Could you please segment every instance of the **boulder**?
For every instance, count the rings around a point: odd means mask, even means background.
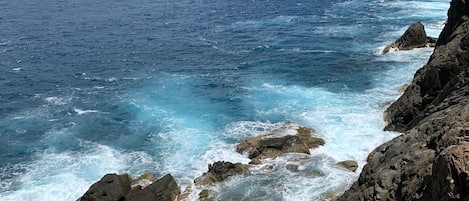
[[[234,163],[222,161],[218,161],[212,164],[209,164],[208,168],[208,172],[204,173],[203,175],[199,177],[194,180],[195,185],[211,185],[216,183],[221,182],[232,176],[239,175],[244,175],[249,173],[249,165],[238,163]]]
[[[383,54],[388,53],[392,47],[393,48],[399,50],[410,50],[416,48],[426,47],[427,45],[430,46],[434,45],[436,41],[431,37],[427,37],[424,27],[424,25],[420,22],[415,22],[409,27],[401,37],[394,42],[385,47],[384,51],[383,49]]]
[[[118,174],[107,174],[102,177],[99,181],[92,185],[89,189],[79,200],[82,201],[121,201],[125,200],[125,196],[131,191],[130,182],[130,178],[128,174],[116,175]]]
[[[91,186],[90,189],[77,201],[156,201],[154,200],[163,201],[174,201],[180,193],[179,188],[173,177],[169,174],[157,180],[146,186],[137,185],[131,189],[131,177],[127,174],[118,175],[114,174],[107,174],[102,179]],[[133,182],[139,183],[145,180],[151,181],[155,179],[154,175],[150,174],[144,174],[137,179],[132,181]]]
[[[337,165],[353,172],[355,172],[358,168],[358,163],[356,161],[350,160],[346,160],[348,161],[342,161],[337,163]]]
[[[248,138],[237,145],[237,152],[242,153],[247,152],[252,164],[260,164],[260,159],[267,158],[274,158],[285,153],[301,153],[310,154],[310,149],[324,144],[324,140],[320,138],[312,136],[313,129],[301,126],[291,123],[286,123],[283,127],[265,135]],[[294,134],[289,133],[294,130]]]
[[[168,174],[154,182],[145,188],[141,189],[140,188],[134,189],[125,197],[125,201],[156,201],[154,200],[163,201],[172,201],[176,200],[179,194],[181,193],[179,187],[176,182],[172,175]]]

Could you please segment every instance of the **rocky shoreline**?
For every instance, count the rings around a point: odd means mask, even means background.
[[[381,145],[370,153],[358,180],[343,195],[336,197],[333,192],[323,196],[325,200],[469,200],[469,48],[469,7],[464,0],[452,0],[447,23],[437,40],[427,36],[421,23],[412,24],[403,36],[386,47],[382,54],[387,53],[390,49],[403,50],[435,45],[435,49],[427,64],[416,72],[413,82],[404,88],[404,94],[385,111],[386,130],[399,132],[403,134]],[[261,164],[263,159],[271,159],[287,153],[309,154],[309,150],[325,144],[324,140],[315,136],[314,130],[287,121],[282,128],[263,135],[246,139],[237,145],[237,152],[246,154],[252,161],[248,164],[235,163],[220,161],[208,165],[208,171],[194,180],[194,184],[182,191],[173,177],[169,174],[159,178],[151,174],[145,174],[134,180],[127,174],[118,175],[112,174],[106,175],[92,186],[78,201],[114,201],[187,200],[196,193],[196,199],[206,201],[215,200],[216,192],[212,191],[213,186],[232,177],[249,175],[251,167]],[[359,167],[355,161],[343,161],[337,163],[337,167],[342,167],[344,171],[354,171]],[[293,164],[285,164],[285,168],[291,171],[299,171]]]
[[[336,200],[451,200],[469,200],[469,65],[469,5],[463,0],[452,0],[448,15],[448,20],[436,43],[435,49],[427,64],[417,71],[412,82],[407,88],[402,96],[385,111],[385,119],[388,124],[384,130],[400,132],[404,134],[376,148],[369,156],[367,162],[359,178],[350,189]]]
[[[208,171],[202,175],[194,179],[193,184],[189,186],[182,192],[175,179],[169,174],[157,179],[157,177],[149,173],[143,175],[136,179],[132,179],[130,175],[126,174],[119,175],[113,174],[107,174],[100,180],[91,186],[87,192],[80,198],[76,201],[175,201],[192,200],[209,201],[216,199],[217,194],[214,188],[216,185],[237,176],[246,176],[251,174],[250,169],[262,164],[262,161],[266,159],[273,160],[282,155],[288,154],[309,155],[311,149],[324,145],[324,139],[316,137],[314,129],[305,127],[291,122],[285,122],[281,127],[263,135],[248,138],[240,142],[237,146],[237,151],[241,154],[246,154],[251,160],[250,164],[234,163],[223,161],[218,161],[208,165]],[[354,171],[358,168],[358,164],[354,161],[340,161],[334,166],[345,171]],[[292,172],[297,172],[301,171],[297,165],[292,163],[282,164],[284,168]],[[313,176],[319,177],[325,175],[317,169],[317,171],[308,172]],[[265,165],[267,174],[274,172],[275,167]],[[335,195],[329,192],[325,197],[332,199]],[[298,157],[298,160],[306,160],[310,157]]]

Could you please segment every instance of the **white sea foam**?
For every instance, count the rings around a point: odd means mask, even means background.
[[[92,113],[98,113],[101,111],[95,110],[84,110],[76,108],[73,108],[74,112],[78,115],[82,115]]]
[[[13,191],[9,190],[0,193],[1,201],[36,200],[61,201],[66,200],[75,200],[85,192],[91,184],[95,182],[105,174],[110,173],[123,173],[124,170],[135,170],[144,166],[155,166],[153,159],[143,152],[137,152],[123,153],[106,146],[81,142],[85,146],[89,147],[89,152],[82,153],[70,151],[58,153],[48,151],[40,153],[36,156],[36,160],[28,164],[18,164],[5,168],[2,172],[9,175],[13,172],[21,171],[17,176],[16,181],[9,179],[1,181],[1,187],[7,189],[14,182],[18,182],[18,190]],[[130,169],[131,166],[135,166],[135,169]],[[58,133],[50,135],[57,135]]]
[[[56,97],[47,97],[44,99],[48,104],[55,105],[64,105],[68,103],[71,99],[72,98]]]
[[[293,52],[306,53],[333,53],[337,51],[332,50],[327,50],[311,49],[294,48],[290,49],[280,49],[279,51]]]

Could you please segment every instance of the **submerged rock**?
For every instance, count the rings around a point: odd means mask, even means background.
[[[324,144],[324,139],[312,136],[313,129],[300,126],[290,123],[286,123],[285,127],[268,134],[260,136],[248,138],[237,145],[237,152],[242,153],[247,152],[252,164],[260,164],[260,159],[267,158],[274,158],[282,154],[287,153],[301,153],[310,154],[310,149],[317,147]],[[295,135],[288,132],[294,130]]]
[[[206,189],[202,190],[199,194],[199,201],[213,201],[215,200],[213,196],[215,193],[213,191]]]
[[[427,37],[424,27],[424,25],[420,22],[416,22],[410,26],[401,37],[394,42],[386,46],[384,50],[383,49],[383,54],[384,54],[389,52],[391,48],[399,50],[410,50],[415,48],[419,48],[429,46],[434,46],[436,41],[435,38],[431,37]]]
[[[355,172],[358,168],[358,163],[356,161],[350,160],[346,160],[348,161],[342,161],[337,163],[337,165],[338,165],[344,168],[353,172]]]
[[[195,185],[210,185],[223,181],[232,176],[239,175],[244,175],[249,173],[249,168],[250,166],[246,164],[236,163],[227,162],[223,161],[218,161],[208,166],[208,172],[204,173],[203,175],[199,177],[194,180]]]

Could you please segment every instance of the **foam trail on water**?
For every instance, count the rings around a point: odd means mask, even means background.
[[[57,153],[53,150],[48,150],[37,154],[36,160],[28,164],[18,164],[4,168],[3,174],[19,171],[22,173],[14,180],[8,179],[1,182],[3,186],[8,186],[14,183],[18,185],[16,191],[6,191],[1,193],[0,196],[5,201],[30,200],[47,200],[52,201],[75,200],[81,196],[89,187],[93,183],[107,173],[123,173],[124,170],[141,174],[140,170],[136,171],[136,169],[146,166],[156,166],[153,159],[145,153],[139,152],[122,153],[110,147],[91,143],[81,142],[89,151],[84,153],[69,151]]]

